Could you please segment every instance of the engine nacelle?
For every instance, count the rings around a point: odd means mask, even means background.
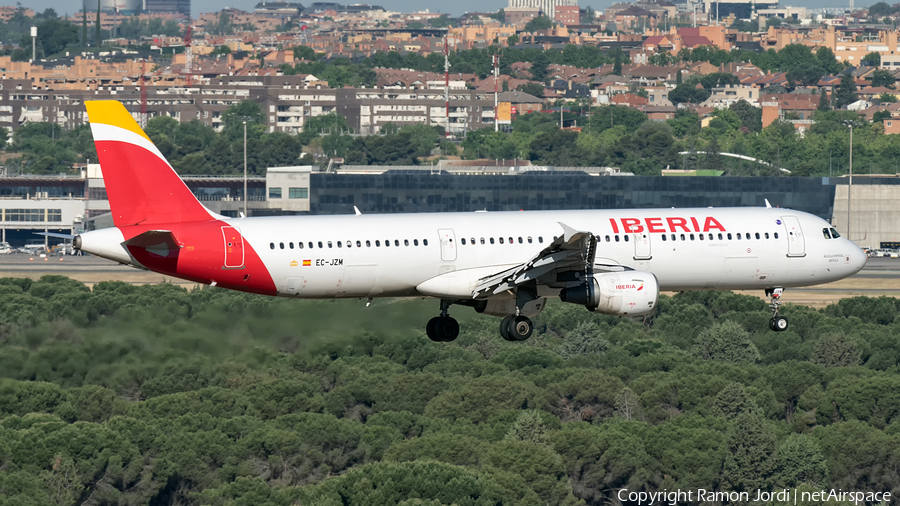
[[[478,301],[474,305],[476,312],[494,316],[500,316],[504,317],[516,314],[516,298],[503,298],[501,299],[493,299]],[[543,310],[546,305],[546,298],[539,298],[534,300],[527,302],[520,309],[519,314],[530,317],[538,315]]]
[[[586,306],[591,311],[606,314],[622,316],[629,315],[642,315],[651,312],[657,303],[659,294],[659,285],[656,276],[652,273],[641,271],[625,271],[594,274],[580,286],[562,290],[559,297],[562,301]]]

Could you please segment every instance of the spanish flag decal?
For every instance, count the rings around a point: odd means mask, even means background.
[[[303,260],[303,266],[311,266],[311,260]]]

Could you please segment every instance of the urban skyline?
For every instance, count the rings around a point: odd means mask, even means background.
[[[380,5],[388,10],[402,12],[413,12],[427,9],[433,12],[447,13],[453,16],[458,16],[468,12],[490,12],[505,8],[508,4],[508,0],[490,0],[486,2],[478,0],[460,0],[450,4],[443,2],[422,2],[415,0],[382,0],[367,2],[358,2],[354,0],[340,3],[350,4],[355,3],[368,3]],[[226,5],[216,0],[192,0],[192,17],[196,17],[201,13],[216,12],[226,7],[232,7],[251,12],[258,1],[254,0],[241,0],[233,1]],[[42,12],[45,8],[52,8],[62,15],[67,12],[72,13],[72,4],[63,0],[34,0],[22,5]],[[814,8],[843,7],[850,5],[846,1],[830,0],[791,0],[783,3],[787,6]],[[579,0],[578,5],[582,7],[591,7],[596,10],[602,10],[614,4],[619,2],[615,0]],[[856,8],[864,8],[877,2],[869,1],[867,2],[856,2]]]

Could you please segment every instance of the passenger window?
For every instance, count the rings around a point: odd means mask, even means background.
[[[376,247],[380,247],[380,242],[381,241],[377,240],[375,242]]]
[[[323,247],[323,242],[321,241],[318,242],[318,246],[321,250]]]
[[[619,242],[620,240],[620,238],[618,234],[614,236],[615,242]]]
[[[718,240],[723,240],[723,235],[724,234],[720,233],[718,235]]]
[[[385,247],[390,247],[390,240],[386,240],[384,244],[385,244]]]
[[[404,246],[409,246],[409,241],[405,239],[404,242]],[[464,239],[463,240],[464,242]]]
[[[304,243],[302,242],[298,242],[298,249],[304,249]]]
[[[285,243],[279,243],[280,247],[280,249],[283,249],[281,250],[285,249],[284,244]]]
[[[605,236],[605,241],[608,242],[610,242],[610,236],[608,235]]]
[[[732,234],[730,233],[727,234],[727,239],[730,240],[732,240]]]
[[[736,239],[739,240],[741,240],[741,233],[737,233],[736,235]]]
[[[394,245],[398,247],[399,247],[400,243],[399,245],[399,240],[394,240]],[[452,240],[451,241],[452,243]]]
[[[347,247],[350,248],[352,247],[352,241],[346,241]]]
[[[776,231],[774,234],[774,238],[777,239],[778,239],[778,234]]]
[[[686,239],[686,238],[685,234],[681,233],[683,234],[680,234],[680,240],[685,241]]]
[[[831,228],[830,230],[833,238],[836,239],[841,237],[835,228]],[[777,238],[777,232],[775,235],[775,238]]]
[[[365,241],[366,247],[371,247],[371,243],[370,240]]]
[[[494,244],[495,242],[494,238],[493,237],[489,238],[489,240],[490,244]]]
[[[356,246],[359,247],[361,247],[361,241],[357,240],[356,242]]]
[[[462,237],[464,238],[461,238],[461,241],[462,245],[466,245],[466,238]]]
[[[769,239],[769,233],[764,233],[764,235],[765,239]]]
[[[342,243],[341,241],[337,241],[337,245],[339,249],[340,248],[342,247]]]
[[[625,242],[629,242],[629,235],[625,234],[623,235],[624,239]]]
[[[480,242],[483,246],[485,244],[485,240],[482,236],[482,238],[480,238]]]
[[[758,241],[760,239],[760,235],[759,233],[755,233],[755,237]]]
[[[523,239],[522,237],[518,237],[518,242],[519,244],[523,244]]]
[[[693,241],[695,240],[695,238],[694,234],[690,234],[690,240]]]
[[[708,235],[708,239],[711,240],[715,239],[714,238],[712,233],[709,233]]]
[[[539,236],[538,238],[538,242],[541,243],[543,243],[543,239],[542,236]]]
[[[418,239],[414,239],[413,244],[414,242],[414,246],[418,246],[419,244],[419,243]]]
[[[747,240],[751,239],[751,234],[749,233],[745,233],[745,239]]]
[[[275,249],[275,245],[274,243],[270,243],[270,249],[274,250]]]
[[[293,242],[289,242],[289,247],[290,249],[294,249],[294,244]]]
[[[700,233],[702,234],[699,234],[699,240],[704,240],[704,234]]]
[[[672,241],[676,241],[676,236],[675,234],[671,234],[671,239]]]
[[[332,242],[330,241],[328,241],[327,244],[329,249],[331,249],[333,246]]]
[[[476,240],[474,237],[470,239],[470,243],[471,245],[475,245],[476,244]]]
[[[499,238],[499,243],[502,244],[504,244],[504,238],[502,237]]]
[[[426,246],[428,245],[428,243],[427,239],[423,239],[423,245]]]
[[[662,239],[664,242],[667,241],[667,237],[666,234],[662,234]]]
[[[514,242],[513,237],[509,237],[509,244],[513,244]]]
[[[530,244],[532,244],[533,241],[531,236],[528,236],[527,238],[527,242]]]
[[[831,239],[830,232],[828,228],[823,228],[822,230],[824,238],[827,239]]]
[[[315,248],[314,247],[313,241],[312,243],[311,241],[308,243],[308,247],[311,249]],[[320,246],[321,248],[321,243]]]

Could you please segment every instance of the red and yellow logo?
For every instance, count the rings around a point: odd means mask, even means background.
[[[303,266],[311,266],[311,260],[303,260]]]

